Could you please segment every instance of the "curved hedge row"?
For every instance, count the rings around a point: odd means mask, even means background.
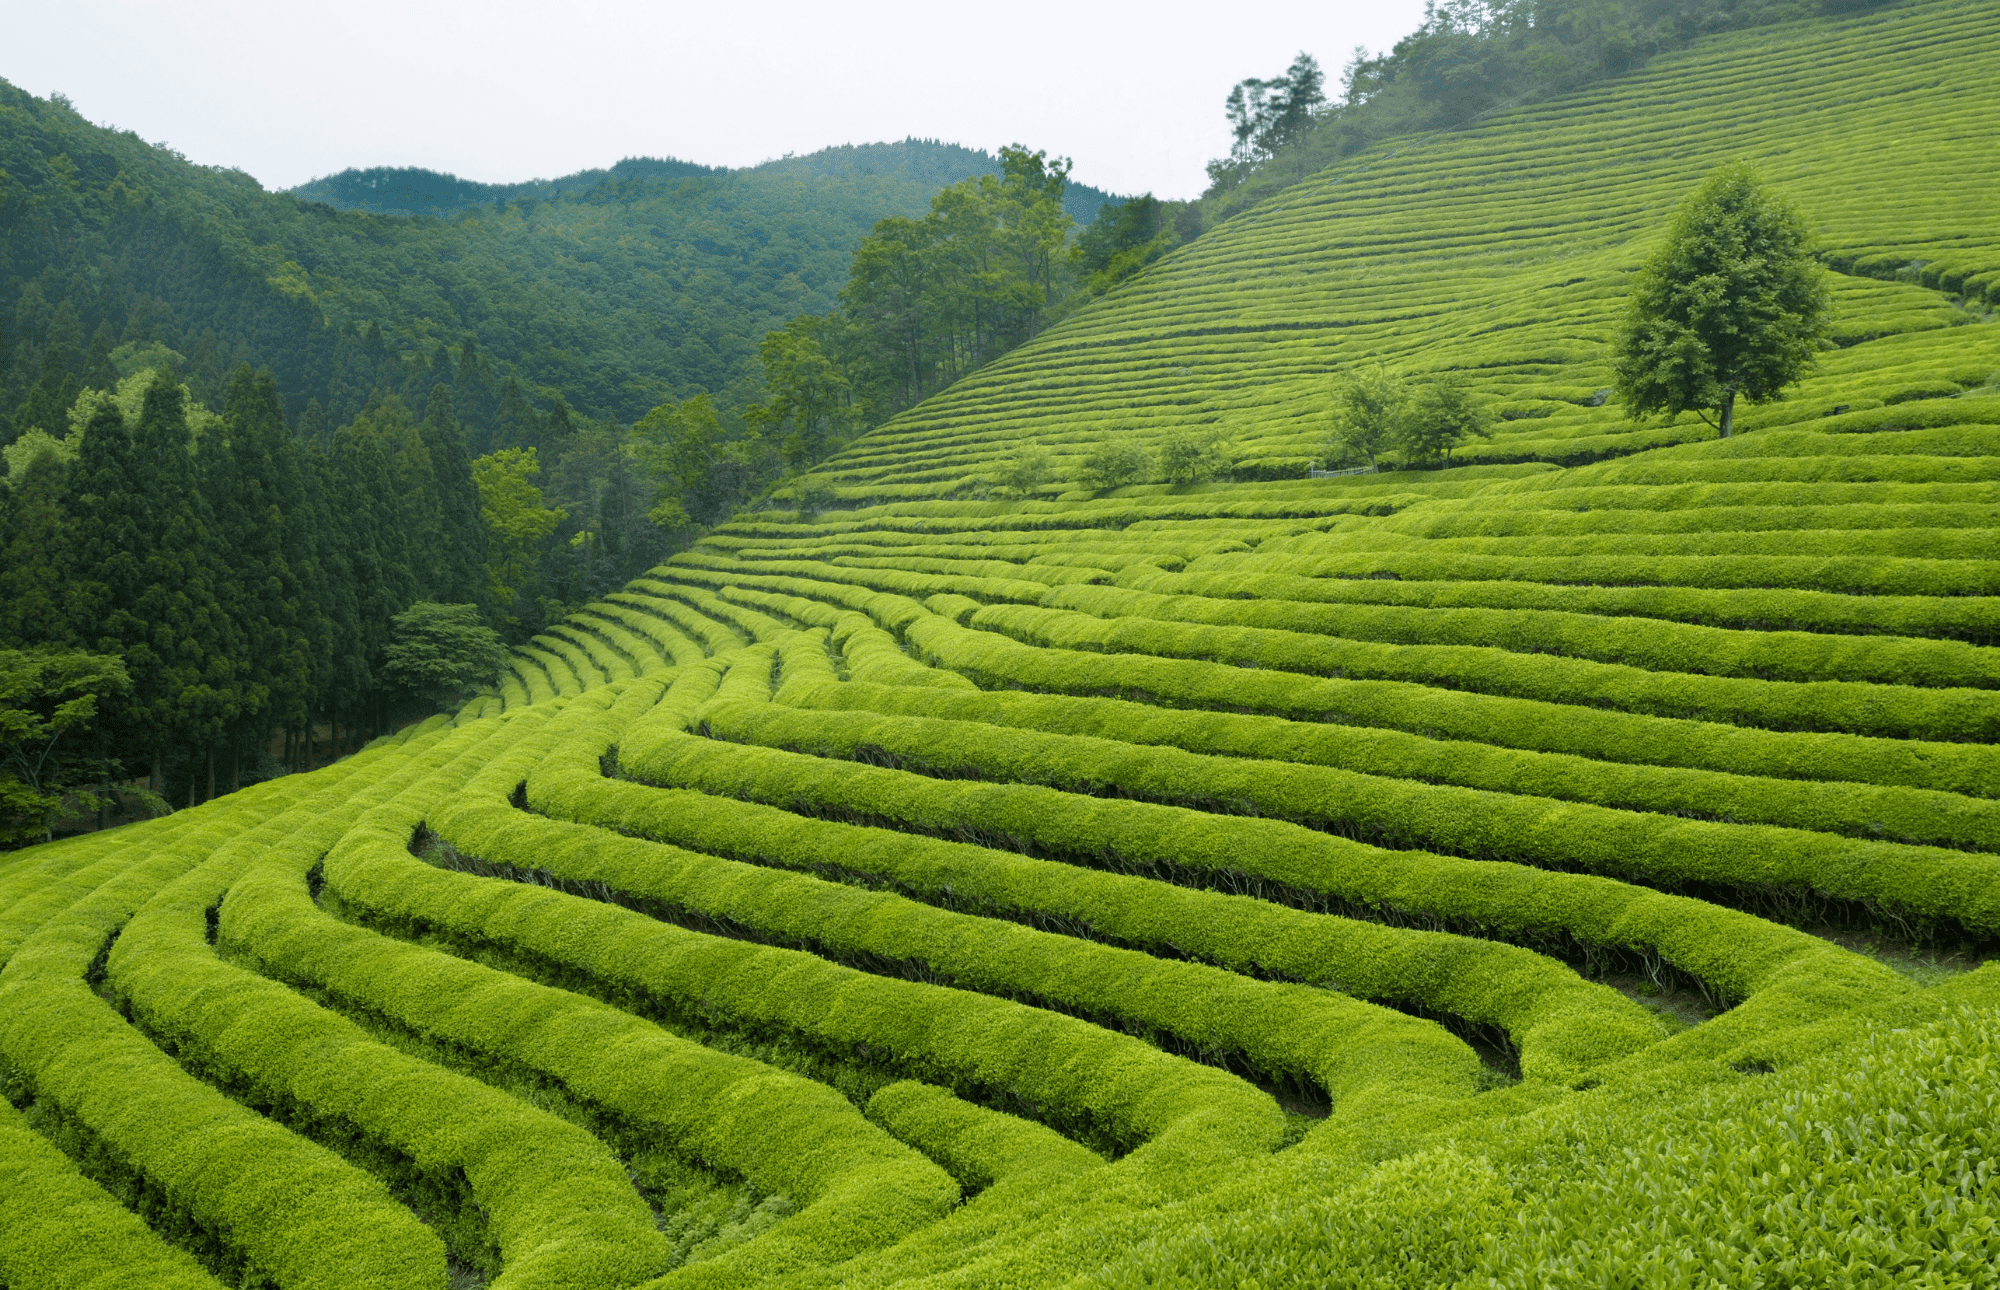
[[[153,897],[127,927],[106,963],[108,982],[143,1029],[173,1045],[180,1061],[221,1086],[266,1107],[303,1133],[337,1143],[420,1198],[461,1259],[494,1274],[493,1286],[552,1286],[610,1279],[635,1280],[667,1270],[668,1247],[618,1161],[588,1132],[469,1077],[451,1072],[375,1040],[346,1018],[318,1007],[288,987],[222,960],[208,942],[207,912],[220,900],[223,922],[252,917],[332,928],[333,920],[310,900],[307,872],[331,844],[344,847],[462,785],[484,758],[504,749],[524,729],[514,720],[452,731],[399,763],[397,776],[375,788],[382,805],[352,798],[280,840],[228,846]]]
[[[908,617],[904,629],[910,641],[928,656],[990,688],[1019,687],[1060,693],[1137,696],[1175,706],[1261,711],[1293,718],[1414,731],[1440,737],[1636,764],[1695,767],[1746,775],[1898,785],[1982,796],[2000,795],[2000,752],[1988,745],[1925,743],[1823,733],[1783,733],[1436,689],[1408,683],[1322,679],[1135,654],[1092,654],[1026,645],[994,633],[967,629],[939,613]],[[940,606],[956,612],[987,613],[988,608],[969,602]]]
[[[1002,690],[936,696],[852,681],[840,686],[792,684],[789,658],[781,700],[795,706],[972,721],[1241,758],[1325,766],[1425,784],[1449,785],[1688,818],[1705,818],[1924,845],[2000,852],[2000,802],[1926,790],[1750,777],[1708,771],[1602,762],[1574,756],[1442,740],[1399,732],[1243,714],[1164,708],[1121,700]]]
[[[0,1284],[15,1290],[33,1290],[142,1284],[150,1290],[221,1290],[221,1284],[185,1252],[166,1244],[132,1213],[101,1188],[84,1178],[70,1159],[35,1132],[5,1098],[0,1098]],[[978,1161],[993,1156],[1011,1164],[1012,1157],[966,1133],[974,1141],[968,1154]],[[920,1106],[908,1114],[922,1125],[923,1110]]]
[[[1004,1182],[1039,1188],[1100,1168],[1105,1162],[1092,1152],[1035,1123],[965,1102],[946,1090],[914,1081],[902,1081],[880,1088],[869,1100],[866,1114],[899,1140],[908,1143],[939,1162],[972,1195]]]
[[[718,1054],[597,1002],[309,914],[295,899],[253,901],[245,883],[225,908],[222,939],[284,979],[301,982],[485,1062],[532,1072],[600,1111],[607,1136],[637,1144],[664,1142],[706,1166],[746,1178],[763,1193],[788,1196],[801,1212],[704,1266],[704,1274],[772,1275],[830,1263],[890,1241],[941,1216],[956,1199],[956,1189],[933,1167],[886,1139],[834,1091],[741,1057]],[[346,835],[326,860],[327,892],[346,903],[355,891],[395,891],[437,880],[401,843],[422,804],[400,802],[391,819],[379,813]],[[486,766],[453,796],[445,814],[458,821],[483,809],[515,815],[505,804],[506,787],[548,744],[531,738]]]
[[[2000,935],[2000,856],[1859,840],[1824,834],[1612,810],[1527,796],[1430,785],[1320,767],[1216,757],[1100,739],[921,717],[792,709],[782,704],[717,704],[703,719],[721,739],[845,760],[890,758],[923,774],[951,779],[973,777],[993,785],[1036,785],[1087,793],[1112,791],[1141,800],[1293,821],[1400,848],[1424,848],[1477,859],[1506,860],[1557,870],[1595,873],[1673,890],[1692,885],[1739,890],[1746,899],[1805,892],[1852,902],[1915,921],[1955,922],[1986,936]]]
[[[0,1057],[14,1098],[32,1096],[67,1151],[155,1227],[199,1254],[224,1280],[267,1278],[285,1287],[346,1287],[357,1277],[383,1287],[436,1290],[446,1274],[444,1242],[392,1198],[386,1186],[324,1147],[295,1135],[187,1073],[93,992],[88,977],[106,946],[156,892],[202,864],[218,846],[270,844],[311,825],[353,792],[366,791],[395,773],[403,758],[384,751],[363,754],[297,784],[282,780],[234,795],[215,808],[152,825],[147,853],[26,938],[0,975]]]
[[[1444,609],[1486,609],[1624,616],[1736,629],[1929,637],[1988,643],[2000,641],[2000,600],[1992,597],[1853,596],[1835,593],[1778,589],[1716,589],[1649,586],[1621,587],[1555,585],[1510,581],[1418,581],[1310,577],[1242,572],[1172,573],[1137,566],[1120,575],[1118,585],[1160,594],[1327,603],[1375,604]]]
[[[1161,608],[1117,589],[1071,586],[1049,596],[1060,608],[993,604],[971,615],[968,626],[1000,632],[1031,644],[1078,650],[1200,659],[1312,675],[1417,682],[1439,688],[1779,730],[1841,731],[1878,737],[1988,742],[2000,737],[2000,693],[1972,688],[1934,689],[1856,681],[1776,681],[1647,670],[1635,666],[1469,645],[1381,644],[1265,627],[1174,622],[1151,616],[1123,616],[1123,610]]]
[[[1951,641],[1779,631],[1742,631],[1653,620],[1540,610],[1366,606],[1289,601],[1279,598],[1223,598],[1149,593],[1140,579],[1125,589],[1098,586],[1053,588],[1041,603],[1046,608],[1075,610],[1101,617],[1141,617],[1166,622],[1246,626],[1406,645],[1482,646],[1525,654],[1550,654],[1665,672],[1796,682],[1838,681],[1871,682],[1901,686],[2000,688],[2000,650]]]

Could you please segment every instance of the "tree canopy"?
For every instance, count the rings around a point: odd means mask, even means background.
[[[1807,371],[1831,326],[1831,296],[1825,272],[1811,256],[1811,238],[1802,212],[1763,183],[1749,165],[1734,163],[1720,167],[1678,208],[1662,244],[1638,272],[1613,352],[1618,393],[1632,415],[1699,413],[1726,438],[1732,433],[1735,399],[1763,402],[1775,399]]]

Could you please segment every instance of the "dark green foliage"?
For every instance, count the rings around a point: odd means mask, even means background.
[[[401,686],[427,706],[449,707],[490,679],[505,652],[495,631],[481,620],[475,605],[417,602],[392,618],[392,633],[384,652],[384,676],[390,683]]]
[[[49,839],[58,820],[95,808],[113,768],[95,726],[101,706],[114,703],[130,690],[130,680],[117,657],[76,652],[0,650],[0,848]]]

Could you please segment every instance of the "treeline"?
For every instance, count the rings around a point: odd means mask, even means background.
[[[287,424],[272,376],[245,366],[229,380],[219,415],[201,406],[169,368],[135,374],[110,390],[86,390],[74,406],[78,431],[62,440],[12,445],[6,487],[1,489],[0,646],[43,654],[76,652],[118,660],[130,684],[105,686],[96,696],[95,746],[70,748],[105,765],[107,778],[143,774],[152,791],[192,803],[247,780],[326,761],[384,728],[411,687],[390,665],[392,619],[418,602],[480,605],[494,599],[481,502],[449,391],[437,385],[420,418],[389,394],[344,427],[300,436]]]
[[[923,140],[834,149],[729,173],[641,159],[544,183],[502,186],[441,218],[409,218],[335,207],[371,196],[391,197],[408,180],[455,190],[466,186],[427,172],[362,172],[309,185],[301,195],[267,192],[245,173],[195,165],[132,134],[94,126],[58,95],[42,100],[0,80],[0,322],[32,283],[49,304],[87,294],[107,298],[85,311],[85,340],[112,298],[161,301],[176,318],[189,381],[223,382],[239,360],[272,368],[290,417],[315,398],[339,422],[384,381],[358,369],[378,357],[371,334],[397,359],[475,338],[498,375],[516,377],[526,397],[546,409],[558,395],[581,414],[630,423],[667,398],[706,391],[727,409],[758,399],[758,338],[797,312],[832,309],[862,231],[886,215],[920,216],[938,188],[998,166],[988,154]],[[0,384],[0,442],[22,392]],[[0,334],[0,359],[21,337]],[[418,195],[452,204],[449,190]]]
[[[1109,289],[1199,230],[1198,211],[1145,194],[1121,203],[1100,203],[1097,219],[1080,232],[1065,208],[1070,162],[1016,145],[1001,149],[1001,171],[945,187],[921,219],[893,217],[879,221],[855,254],[837,312],[796,315],[783,329],[767,333],[758,351],[768,397],[744,410],[747,422],[772,437],[786,467],[807,467],[831,454],[854,433],[877,425],[1033,337],[1082,301]]]
[[[1491,111],[1534,100],[1632,69],[1656,54],[1679,47],[1702,35],[1827,14],[1860,12],[1887,0],[1427,0],[1424,24],[1385,53],[1373,56],[1358,48],[1341,73],[1337,97],[1328,98],[1318,62],[1303,54],[1282,75],[1238,82],[1224,105],[1235,139],[1230,155],[1211,162],[1202,207],[1207,220],[1222,221],[1330,164],[1393,136],[1465,126]]]

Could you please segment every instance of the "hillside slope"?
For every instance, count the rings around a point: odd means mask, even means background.
[[[164,305],[185,347],[207,332],[191,362],[217,390],[237,360],[272,366],[293,417],[314,397],[338,423],[360,410],[384,359],[469,340],[543,400],[560,395],[586,414],[632,422],[664,400],[706,391],[730,408],[762,394],[755,354],[763,335],[799,313],[832,310],[863,236],[882,217],[921,215],[940,186],[998,167],[988,154],[926,140],[831,149],[735,172],[640,160],[543,183],[484,187],[421,171],[337,176],[294,194],[267,192],[242,172],[199,166],[133,135],[93,126],[65,104],[38,99],[0,81],[0,298],[23,301],[0,335],[0,406],[10,413],[37,376],[26,340],[39,337],[58,301],[74,303],[86,337],[103,320],[117,333]],[[366,193],[368,180],[419,183],[442,219],[334,208]],[[1071,200],[1086,222],[1106,195],[1079,185]],[[379,328],[388,352],[360,336]]]
[[[1801,23],[1719,38],[1553,104],[1391,146],[1336,167],[1190,244],[1065,324],[872,435],[844,458],[837,480],[864,498],[947,496],[969,487],[1022,440],[1040,440],[1062,455],[1103,431],[1130,427],[1151,438],[1185,427],[1215,427],[1237,443],[1240,474],[1292,477],[1321,452],[1327,376],[1344,365],[1379,359],[1417,371],[1462,371],[1513,420],[1467,460],[1571,462],[1693,435],[1693,427],[1635,429],[1614,406],[1590,406],[1611,380],[1604,354],[1622,287],[1679,198],[1721,160],[1748,159],[1805,208],[1838,268],[1963,291],[1982,305],[2000,285],[2000,238],[1989,219],[1992,163],[1987,141],[2000,131],[2000,107],[1985,90],[2000,34],[1978,4],[1899,5],[1845,21]],[[1970,319],[1932,295],[1880,285],[1869,276],[1843,281],[1843,340]],[[1820,409],[1803,400],[1765,416],[1785,418]],[[1861,360],[1844,354],[1829,372]]]
[[[370,1286],[1214,1287],[1995,1286],[2000,1067],[2000,325],[1987,312],[2000,14],[1940,0],[1706,42],[1633,78],[1345,168],[1227,226],[828,463],[834,508],[747,516],[517,650],[493,691],[340,762],[159,820],[0,858],[0,1280],[12,1289],[71,1284]],[[1802,200],[1847,266],[1840,347],[1793,397],[1745,415],[1729,441],[1696,424],[1634,428],[1598,398],[1620,285],[1679,196],[1717,162],[1748,155]],[[1464,374],[1512,419],[1470,466],[1306,480],[1328,369],[1366,356]],[[1213,426],[1237,442],[1240,481],[1001,501],[969,495],[1025,439],[1069,459],[1106,432]]]

